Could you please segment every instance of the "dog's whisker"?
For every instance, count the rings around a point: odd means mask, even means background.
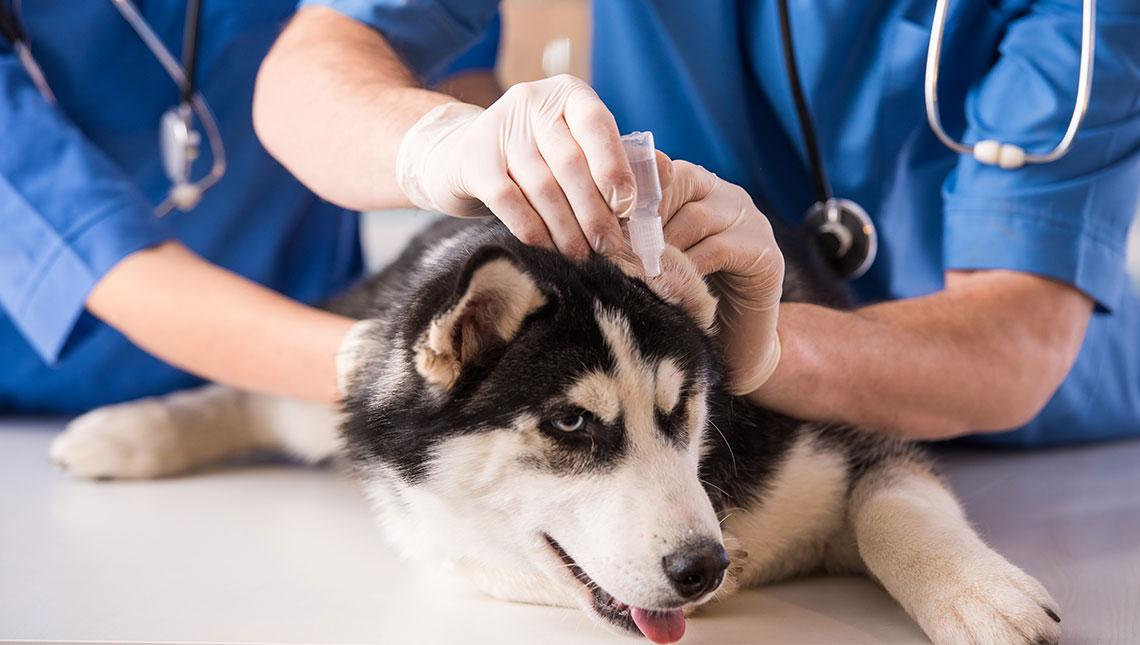
[[[734,478],[739,476],[737,465],[731,443],[727,439],[723,432],[719,428],[713,420],[709,419],[708,423],[718,434],[724,442],[729,454],[732,465]]]
[[[704,485],[712,488],[718,491],[727,497],[731,498],[731,496],[728,492],[716,485],[703,478],[699,478],[699,481]]]

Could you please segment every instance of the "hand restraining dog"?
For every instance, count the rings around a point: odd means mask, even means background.
[[[1042,643],[1060,638],[1056,604],[1040,584],[983,543],[921,448],[857,428],[794,420],[729,394],[722,384],[714,325],[716,302],[683,254],[668,250],[663,275],[649,279],[598,256],[578,264],[549,251],[524,246],[498,222],[445,220],[417,238],[396,262],[331,305],[334,311],[369,322],[355,326],[339,357],[344,403],[339,411],[213,386],[95,410],[75,420],[53,445],[52,458],[78,477],[167,477],[253,451],[278,450],[314,461],[342,453],[370,499],[389,538],[403,554],[430,567],[446,562],[492,596],[517,601],[579,607],[604,624],[663,643],[682,638],[687,611],[738,590],[810,572],[865,573],[880,582],[936,643]],[[784,299],[842,304],[842,294],[808,262],[789,257]]]

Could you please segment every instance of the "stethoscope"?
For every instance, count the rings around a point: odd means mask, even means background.
[[[777,0],[779,25],[786,72],[811,172],[817,200],[804,215],[804,227],[833,269],[845,279],[857,279],[873,265],[878,249],[877,231],[866,210],[852,200],[838,198],[834,195],[820,154],[811,113],[805,99],[795,57],[787,0]],[[1033,154],[1016,145],[992,139],[980,141],[972,146],[953,140],[943,129],[939,115],[937,93],[938,69],[949,0],[936,0],[925,71],[924,101],[928,123],[938,139],[955,153],[972,155],[978,162],[1006,169],[1016,169],[1028,164],[1041,164],[1055,161],[1070,151],[1087,109],[1091,92],[1095,31],[1095,0],[1083,0],[1080,66],[1076,100],[1070,121],[1061,141],[1047,154]]]
[[[194,84],[201,0],[188,0],[184,35],[183,62],[180,66],[128,0],[111,0],[180,88],[180,103],[163,114],[160,126],[160,145],[164,168],[173,185],[168,196],[155,210],[159,216],[173,208],[188,211],[199,202],[204,191],[221,179],[225,171],[225,150],[213,114]],[[866,210],[853,201],[834,196],[819,150],[811,113],[805,100],[794,51],[787,0],[778,0],[779,24],[786,71],[812,175],[817,200],[803,217],[805,226],[833,268],[844,278],[854,279],[864,274],[873,263],[878,250],[877,231]],[[939,140],[958,154],[969,154],[982,163],[1008,169],[1054,161],[1065,155],[1071,148],[1087,109],[1091,92],[1093,55],[1095,46],[1095,0],[1083,0],[1080,66],[1076,101],[1067,130],[1052,152],[1032,155],[1019,146],[990,139],[968,146],[949,137],[942,126],[938,110],[937,81],[943,33],[948,10],[948,0],[936,0],[926,64],[924,99],[928,123]],[[0,0],[0,34],[11,42],[21,63],[46,100],[54,104],[55,99],[32,53],[15,11],[8,11]],[[210,173],[198,181],[191,181],[191,168],[200,151],[200,134],[192,127],[195,113],[204,126],[214,158]]]
[[[226,165],[224,144],[212,111],[198,89],[195,82],[201,14],[201,0],[188,0],[184,27],[182,61],[180,65],[139,13],[130,0],[111,0],[115,7],[143,41],[179,88],[179,103],[165,112],[160,120],[159,141],[164,171],[172,185],[167,197],[156,207],[155,214],[161,217],[173,209],[189,211],[199,203],[205,191],[218,182],[225,173]],[[0,0],[0,35],[10,42],[16,54],[32,81],[49,104],[54,104],[56,99],[41,69],[31,53],[29,39],[19,19],[18,5],[9,10],[5,0]],[[200,155],[201,136],[194,126],[195,114],[202,125],[211,149],[212,165],[208,174],[196,181],[191,176],[193,163]]]

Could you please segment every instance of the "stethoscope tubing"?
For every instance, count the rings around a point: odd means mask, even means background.
[[[212,165],[209,174],[196,183],[199,191],[203,193],[218,182],[226,173],[226,155],[223,141],[212,110],[192,80],[192,71],[178,62],[140,14],[130,0],[110,0],[115,7],[149,48],[188,101],[183,102],[190,105],[202,124],[212,152]],[[187,19],[188,40],[196,42],[199,27],[198,12],[198,0],[189,0],[193,5],[188,6]],[[169,196],[156,207],[155,214],[160,217],[170,212],[176,206]],[[187,66],[196,66],[196,46],[184,52]]]
[[[23,28],[20,18],[21,5],[17,2],[10,9],[4,5],[7,0],[0,0],[0,36],[9,41],[19,61],[26,71],[35,86],[48,103],[52,105],[56,104],[56,98],[49,85],[43,72],[31,52],[27,35]]]
[[[794,105],[805,148],[818,202],[825,203],[834,198],[831,185],[817,140],[813,117],[804,94],[795,51],[788,4],[788,0],[776,0],[785,71]]]
[[[1072,114],[1063,137],[1050,152],[1042,154],[1025,153],[1023,163],[1043,164],[1057,160],[1069,152],[1078,133],[1088,108],[1091,93],[1096,36],[1095,24],[1096,0],[1083,0],[1082,11],[1081,47],[1077,93]],[[935,8],[928,48],[925,70],[924,99],[928,123],[934,134],[944,145],[958,153],[966,155],[975,155],[975,147],[960,142],[950,137],[943,128],[939,112],[937,91],[940,59],[944,32],[950,0],[937,0]]]
[[[1086,115],[1091,95],[1096,36],[1095,24],[1096,0],[1082,0],[1081,46],[1077,92],[1072,114],[1064,134],[1052,150],[1045,154],[1028,153],[1018,146],[991,140],[969,146],[950,137],[943,127],[939,110],[937,90],[942,45],[950,0],[936,0],[925,66],[924,103],[928,124],[938,140],[956,153],[972,155],[984,163],[1012,169],[1028,164],[1049,163],[1062,157],[1070,151]],[[116,8],[137,33],[179,87],[182,104],[190,107],[202,123],[212,152],[213,163],[209,174],[195,185],[203,192],[222,178],[226,168],[224,144],[211,108],[194,86],[194,73],[197,63],[197,43],[200,24],[200,0],[188,0],[182,66],[178,63],[129,0],[110,0]],[[805,99],[795,58],[787,0],[778,0],[777,4],[785,65],[818,200],[823,203],[835,200],[816,137],[810,110]],[[0,32],[11,42],[18,57],[33,82],[49,103],[54,104],[56,98],[31,52],[16,13],[4,10],[0,4]],[[167,213],[172,207],[169,198],[156,209],[159,214]]]
[[[179,89],[180,105],[175,110],[183,110],[189,120],[191,112],[197,116],[206,135],[212,153],[212,164],[209,173],[197,182],[184,184],[200,195],[218,182],[226,172],[226,153],[223,139],[212,110],[194,82],[197,63],[197,45],[200,28],[201,0],[188,0],[183,49],[183,62],[181,66],[144,19],[130,0],[109,0],[141,39]],[[4,5],[5,0],[0,0],[0,35],[8,40],[30,79],[49,105],[56,104],[56,98],[41,68],[30,50],[29,42],[20,20],[18,6],[10,10]],[[161,217],[177,206],[172,196],[168,197],[155,208],[155,214]]]
[[[18,59],[31,79],[33,83],[49,105],[55,105],[57,100],[39,65],[32,54],[27,42],[22,40],[13,41],[13,47]]]
[[[819,242],[821,237],[833,238],[835,245],[821,245],[821,250],[832,267],[843,279],[854,280],[865,274],[874,262],[878,247],[876,227],[863,207],[850,199],[838,199],[834,194],[818,142],[812,113],[806,99],[797,64],[788,0],[776,0],[782,50],[786,75],[805,149],[817,201],[806,211],[803,221],[809,233]]]

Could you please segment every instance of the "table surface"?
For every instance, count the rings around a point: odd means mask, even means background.
[[[47,463],[47,445],[63,423],[55,420],[0,420],[0,640],[35,641],[274,643],[541,643],[545,645],[638,642],[600,629],[580,611],[497,602],[453,584],[416,574],[394,556],[376,529],[362,496],[335,470],[267,463],[164,481],[101,483],[72,481]],[[943,466],[980,531],[1000,551],[1041,580],[1061,604],[1066,643],[1140,643],[1140,441],[1024,453],[956,449],[940,451]],[[883,590],[860,578],[815,578],[751,590],[691,618],[684,643],[908,643],[925,641],[924,635]]]

